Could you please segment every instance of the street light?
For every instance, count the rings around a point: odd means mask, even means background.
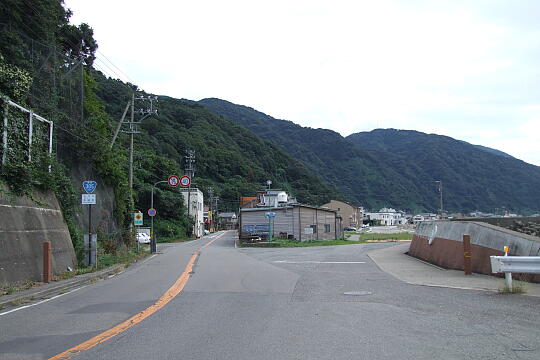
[[[155,253],[157,250],[157,246],[155,237],[154,230],[153,222],[154,216],[151,216],[151,253]],[[158,184],[163,183],[167,183],[168,181],[166,180],[162,180],[164,181],[159,181],[153,184],[151,191],[151,204],[150,208],[152,209],[154,208],[153,203],[154,193],[154,189]]]

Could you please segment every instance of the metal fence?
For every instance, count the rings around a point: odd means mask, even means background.
[[[26,157],[27,162],[32,162],[33,154],[37,151],[39,161],[44,150],[51,155],[53,148],[53,132],[54,126],[53,122],[9,100],[5,100],[2,105],[3,109],[2,136],[2,165],[4,166],[8,161],[12,160],[16,161]],[[46,124],[46,128],[38,126],[35,121],[41,122],[42,124]],[[47,141],[41,141],[35,144],[35,137],[41,140],[46,137]],[[23,117],[17,116],[17,114],[13,114],[13,110],[24,115]],[[23,138],[18,142],[12,139]],[[9,159],[11,154],[14,159]],[[21,136],[23,132],[26,136]],[[43,150],[44,145],[47,147]],[[49,164],[49,172],[51,169]]]
[[[53,129],[54,125],[52,121],[48,120],[41,116],[17,104],[10,100],[4,101],[4,116],[2,128],[2,165],[5,165],[8,160],[9,146],[10,126],[9,121],[10,121],[9,112],[10,108],[13,108],[28,115],[27,127],[28,131],[26,141],[28,145],[26,155],[28,161],[32,163],[32,145],[34,138],[34,119],[48,125],[48,153],[52,154]],[[11,121],[17,121],[17,117],[13,117]],[[49,171],[51,170],[49,164]]]

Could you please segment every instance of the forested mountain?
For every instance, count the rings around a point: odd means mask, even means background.
[[[378,129],[373,131],[353,134],[347,137],[359,147],[365,150],[380,154],[381,158],[389,165],[397,169],[401,173],[417,179],[442,180],[444,185],[445,200],[449,208],[492,210],[503,207],[525,212],[537,210],[540,205],[540,168],[512,157],[507,154],[491,149],[474,145],[445,136],[423,133],[415,131],[388,129]],[[383,154],[392,152],[392,157]]]
[[[347,198],[351,202],[371,208],[378,208],[390,205],[404,207],[411,209],[422,207],[422,203],[437,202],[435,193],[423,194],[415,183],[404,177],[369,153],[360,149],[336,132],[325,129],[317,129],[302,127],[290,121],[278,120],[248,107],[234,104],[220,99],[204,99],[198,102],[217,114],[221,115],[251,130],[263,138],[276,144],[293,157],[303,163],[311,170],[330,183],[335,184]]]
[[[486,151],[496,155],[498,155],[509,158],[513,158],[512,156],[502,151],[487,147],[480,145],[472,145],[478,149]],[[468,144],[468,143],[462,141],[463,143]]]
[[[423,210],[435,211],[439,206],[436,180],[443,180],[444,208],[450,211],[469,211],[476,210],[493,211],[504,208],[524,213],[537,211],[540,206],[540,168],[526,163],[497,150],[474,145],[444,136],[426,134],[414,131],[383,129],[354,134],[344,138],[337,133],[329,130],[302,127],[289,121],[279,120],[250,108],[218,99],[204,99],[198,102],[212,111],[245,126],[264,138],[274,142],[294,157],[338,187],[350,200],[375,209],[386,205],[415,212]]]
[[[7,160],[0,168],[0,185],[15,196],[31,195],[35,189],[54,191],[59,199],[77,253],[82,260],[82,242],[79,167],[100,178],[114,193],[114,208],[107,208],[106,213],[114,212],[114,229],[98,229],[98,242],[111,250],[123,242],[129,246],[133,245],[133,237],[128,227],[135,209],[144,211],[150,207],[150,195],[153,184],[174,174],[183,175],[185,149],[195,150],[196,172],[192,182],[207,198],[209,186],[213,187],[214,195],[219,196],[218,211],[237,210],[239,195],[251,195],[265,186],[267,180],[272,180],[273,186],[288,190],[301,202],[317,205],[340,196],[338,192],[280,149],[256,136],[251,131],[213,114],[200,105],[163,96],[157,104],[159,115],[145,118],[136,128],[134,159],[134,192],[130,191],[128,183],[129,136],[122,132],[111,149],[111,139],[128,101],[147,94],[136,86],[106,77],[93,66],[98,45],[93,37],[93,29],[85,23],[78,26],[68,24],[71,13],[60,0],[35,2],[18,0],[8,0],[0,2],[0,107],[7,120],[7,128],[0,122],[0,133],[8,132],[6,154],[0,146],[0,156]],[[191,226],[178,190],[167,186],[156,186],[154,204],[159,213],[154,222],[157,237],[180,238],[190,234]],[[49,128],[38,121],[34,123],[30,132],[28,119],[21,113],[8,109],[11,100],[54,122],[52,152],[49,156]],[[147,107],[136,101],[135,122],[141,119],[138,109]]]

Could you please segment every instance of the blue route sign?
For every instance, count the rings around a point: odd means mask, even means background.
[[[86,192],[86,193],[90,194],[93,193],[97,186],[97,182],[95,181],[83,181],[83,187]]]

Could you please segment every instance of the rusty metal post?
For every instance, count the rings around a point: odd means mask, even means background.
[[[43,242],[43,282],[48,284],[51,280],[52,276],[51,262],[52,246],[50,241],[47,241]]]
[[[470,239],[470,235],[464,233],[463,237],[463,241],[464,261],[464,271],[465,275],[471,275],[472,273],[472,256]]]

